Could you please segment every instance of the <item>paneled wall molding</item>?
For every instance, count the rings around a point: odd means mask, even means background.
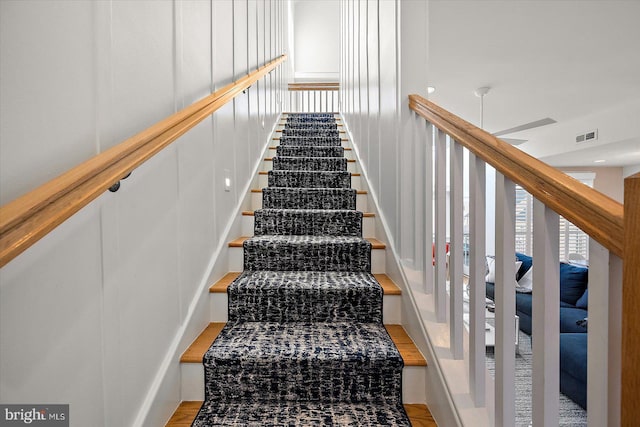
[[[431,167],[424,163],[432,156],[424,150],[426,126],[416,129],[407,101],[408,94],[426,90],[428,2],[407,1],[347,0],[341,2],[340,97],[341,111],[351,139],[379,220],[378,231],[385,237],[393,257],[388,257],[387,270],[395,281],[404,284],[403,301],[403,324],[428,358],[436,362],[430,365],[426,384],[428,405],[440,425],[462,425],[461,416],[453,404],[453,396],[458,385],[445,383],[443,374],[444,366],[439,363],[436,350],[427,333],[426,324],[420,317],[418,308],[429,296],[414,294],[410,289],[419,287],[431,264],[423,262],[424,253],[431,250],[425,243],[426,236],[417,236],[414,230],[430,230],[431,226],[424,223],[428,202],[415,196],[414,190],[427,186],[426,182],[417,182],[413,179]]]
[[[162,426],[181,401],[179,355],[209,321],[208,284],[226,272],[226,244],[240,230],[236,219],[279,114],[283,110],[287,81],[292,77],[290,67],[280,67],[180,137],[171,146],[138,167],[117,193],[106,192],[0,270],[0,401],[4,403],[55,402],[71,404],[72,425],[111,426]],[[0,104],[0,203],[4,204],[190,104],[288,50],[288,4],[287,0],[243,1],[224,0],[143,2],[73,2],[53,0],[45,2],[0,2]],[[231,174],[231,191],[225,191],[225,173]]]

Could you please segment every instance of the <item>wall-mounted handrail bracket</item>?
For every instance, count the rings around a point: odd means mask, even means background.
[[[117,192],[120,188],[121,184],[121,180],[127,179],[131,174],[133,172],[129,172],[118,181],[111,186],[108,190],[111,192]]]

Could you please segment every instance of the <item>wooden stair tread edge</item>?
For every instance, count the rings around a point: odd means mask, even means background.
[[[226,293],[228,287],[242,272],[230,272],[225,274],[222,278],[215,282],[208,290],[212,293]]]
[[[434,419],[428,408],[426,404],[404,404],[405,411],[406,411],[411,423],[412,427],[437,427],[437,424]]]
[[[194,420],[204,401],[182,401],[176,409],[171,417],[168,421],[165,427],[190,427]]]
[[[249,239],[249,237],[245,236],[241,236],[229,242],[228,246],[231,247],[243,247],[243,244],[245,240]]]
[[[367,236],[366,240],[372,244],[372,249],[386,249],[386,244],[374,238],[368,237]],[[242,236],[235,239],[228,243],[228,247],[243,247],[243,242],[251,237],[247,236]]]
[[[204,401],[182,401],[165,426],[166,427],[190,427],[202,405]],[[404,407],[410,420],[412,427],[438,427],[427,406],[423,404],[403,404]]]
[[[213,322],[208,325],[184,352],[180,359],[180,363],[202,363],[203,357],[206,352],[222,330],[226,323],[222,322]]]
[[[386,328],[392,340],[398,349],[404,361],[405,366],[427,366],[427,361],[405,330],[402,325],[385,325]]]
[[[383,295],[401,295],[402,293],[401,289],[395,284],[395,282],[385,274],[372,274],[376,279],[383,289]]]
[[[386,244],[374,238],[366,238],[372,245],[372,249],[386,249]]]

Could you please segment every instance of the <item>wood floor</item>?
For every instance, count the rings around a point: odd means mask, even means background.
[[[198,412],[203,402],[199,401],[187,401],[181,403],[165,427],[190,427]],[[437,425],[426,405],[420,404],[405,404],[404,406],[411,423],[412,427],[437,427]]]

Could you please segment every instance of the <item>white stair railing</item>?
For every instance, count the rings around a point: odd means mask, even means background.
[[[416,95],[410,95],[410,108],[415,112],[412,130],[421,134],[427,153],[434,152],[433,176],[435,183],[432,194],[427,194],[426,199],[435,201],[434,229],[435,267],[433,286],[425,279],[425,291],[434,293],[433,307],[420,307],[433,311],[435,319],[449,327],[449,350],[454,361],[468,356],[469,395],[477,408],[494,402],[494,407],[488,408],[497,426],[515,426],[515,344],[517,331],[514,327],[515,312],[515,184],[522,186],[534,196],[533,276],[532,403],[533,426],[556,426],[559,422],[559,317],[560,297],[559,274],[559,215],[567,218],[591,236],[589,284],[589,299],[599,303],[589,305],[588,354],[588,426],[620,426],[621,400],[620,386],[622,286],[623,207],[618,203],[520,151]],[[485,339],[485,250],[487,237],[485,227],[486,191],[486,164],[496,169],[495,226],[496,277],[495,290],[495,386],[492,398],[486,396]],[[469,250],[469,335],[463,333],[463,254]],[[463,188],[469,185],[469,248],[463,243]],[[469,151],[469,181],[463,181],[464,149]],[[445,250],[447,231],[450,237],[450,255],[446,266]],[[431,272],[429,255],[426,251],[424,265],[425,277]],[[431,157],[427,154],[427,169],[431,168]],[[427,189],[431,188],[431,178],[426,178]],[[431,226],[423,227],[429,236]],[[447,290],[447,272],[450,285]],[[449,170],[449,183],[445,177]]]
[[[289,83],[288,87],[289,97],[289,108],[291,112],[338,112],[338,98],[339,82],[310,82],[308,83]]]

